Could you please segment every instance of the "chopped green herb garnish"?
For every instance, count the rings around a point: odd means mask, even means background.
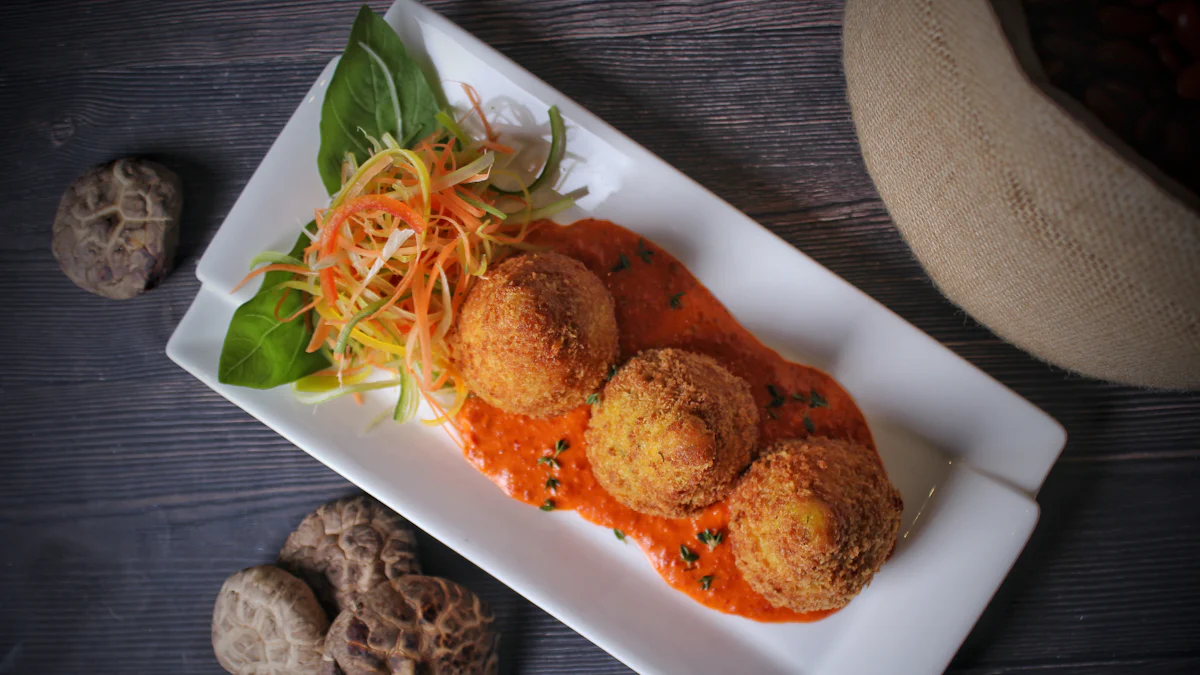
[[[598,393],[591,393],[585,400],[586,405],[594,405],[599,402],[599,398],[600,398]]]
[[[710,590],[714,575],[706,575],[701,577],[700,582],[702,590]]]
[[[539,508],[543,511],[553,511],[556,507],[554,501],[550,499],[546,499],[543,504]]]
[[[723,536],[721,532],[717,531],[715,532],[709,528],[697,534],[697,539],[711,549],[713,549],[722,542]]]
[[[613,363],[609,368],[605,377],[606,382],[611,380],[617,372],[618,368],[617,364]]]
[[[669,301],[669,306],[673,309],[681,309],[682,305],[681,298],[686,294],[683,292],[682,292],[671,295]]]
[[[550,490],[556,490],[561,484],[559,480],[553,477],[547,479],[545,485],[545,489]]]
[[[559,469],[560,465],[554,457],[548,456],[543,456],[538,458],[538,464],[548,465],[553,469]]]
[[[773,409],[769,408],[766,410],[768,416],[772,419],[777,419],[777,415]]]
[[[827,400],[815,390],[811,390],[811,406],[816,408],[829,406]]]
[[[699,559],[699,555],[685,545],[681,544],[680,547],[680,555],[684,562],[690,564]]]
[[[556,455],[560,454],[570,448],[570,446],[566,439],[559,439],[556,443],[554,449]]]
[[[777,388],[772,384],[768,384],[766,387],[770,395],[772,400],[768,403],[768,407],[781,407],[786,401],[785,396],[779,392]]]
[[[815,425],[806,413],[803,419],[803,424],[805,428],[809,433],[813,433],[815,430]]]
[[[637,254],[646,264],[653,264],[651,259],[654,254],[655,253],[647,248],[645,239],[639,239]]]
[[[797,392],[791,394],[792,398],[802,403],[809,404],[809,400],[804,394]]]
[[[613,528],[613,532],[617,539],[624,542],[627,536],[619,529]]]
[[[628,257],[623,253],[619,255],[619,260],[618,264],[614,266],[611,270],[613,272],[619,272],[629,268],[630,264]]]

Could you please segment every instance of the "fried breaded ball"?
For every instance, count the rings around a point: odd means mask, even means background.
[[[598,404],[594,405],[587,432],[587,455],[598,482],[617,500],[641,513],[674,518],[684,517],[726,496],[749,461],[758,436],[758,412],[747,383],[707,356],[674,349],[644,350],[620,368],[606,386]]]
[[[618,353],[618,335],[613,298],[602,282],[579,261],[560,254],[550,252],[525,254],[504,261],[473,287],[462,306],[451,341],[454,359],[469,388],[488,403],[505,411],[541,418],[558,415],[584,403],[587,396],[598,389]]]
[[[867,585],[894,548],[901,522],[902,500],[873,450],[850,442],[823,438],[786,440],[773,446],[753,464],[730,498],[730,537],[737,566],[749,584],[775,606],[805,612],[842,608]]]

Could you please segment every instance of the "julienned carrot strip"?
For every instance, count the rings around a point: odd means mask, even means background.
[[[431,164],[435,167],[445,169],[447,162],[447,154],[452,160],[453,156],[452,152],[447,144],[431,144],[427,142],[421,144],[420,150],[432,156],[432,160]]]
[[[313,301],[305,305],[287,318],[285,319],[279,319],[280,321],[285,323],[290,322],[305,314],[315,306],[318,301],[319,300],[315,299]],[[276,313],[276,318],[278,319],[278,307]]]
[[[397,268],[395,263],[390,260],[384,262],[384,268],[396,274],[403,276],[407,274],[405,270]]]
[[[318,350],[322,344],[324,344],[328,338],[332,327],[322,319],[318,323],[313,332],[312,338],[306,347],[306,352],[314,352]]]
[[[334,270],[331,266],[320,270],[319,278],[322,296],[331,303],[336,300]]]
[[[439,423],[447,432],[456,445],[462,446],[461,440],[462,435],[462,431],[458,424],[456,419],[432,396],[432,392],[421,391],[422,396],[430,407],[434,412],[436,416],[433,422]]]
[[[284,321],[280,318],[279,313],[281,308],[291,291],[290,288],[285,287],[273,311],[274,318],[278,321]]]
[[[249,281],[260,274],[273,271],[285,271],[292,272],[297,274],[312,275],[313,273],[311,269],[294,265],[280,264],[271,264],[256,269],[252,271],[245,277],[232,289],[231,293],[237,291]]]
[[[436,391],[440,389],[445,385],[449,378],[451,373],[449,369],[443,369],[442,373],[434,383],[432,384],[431,389]]]
[[[468,227],[477,228],[481,223],[476,215],[470,211],[472,211],[471,207],[450,194],[439,195],[442,204],[446,210],[464,222]]]
[[[476,144],[479,148],[492,150],[506,154],[512,154],[516,151],[512,147],[490,140],[476,142]]]
[[[489,141],[494,141],[496,137],[482,109],[482,103],[478,94],[474,88],[467,84],[463,83],[462,86],[467,96],[479,118]]]
[[[507,237],[503,235],[498,235],[492,234],[491,237],[496,243],[505,244],[512,244],[521,243],[523,239],[514,237]]]
[[[433,267],[434,270],[439,269],[444,269],[448,258],[453,254],[457,247],[448,246],[443,248],[440,254],[439,254]],[[433,291],[433,278],[431,273],[431,282],[428,292],[430,298]]]
[[[469,288],[470,277],[469,270],[467,265],[460,265],[460,273],[456,291],[453,296],[451,310],[456,316],[463,299],[466,295]],[[465,238],[458,241],[463,242],[463,246],[467,246]],[[469,261],[469,252],[467,255]]]
[[[409,287],[413,280],[415,272],[418,268],[420,252],[416,260],[414,260],[389,299],[372,317],[373,318],[397,303],[398,300],[405,290]],[[390,267],[389,263],[385,263],[385,267]]]
[[[428,383],[432,374],[432,360],[430,355],[427,296],[424,291],[424,266],[418,263],[418,269],[413,279],[414,312],[417,330],[417,339],[421,350],[423,383]],[[408,351],[409,366],[411,371],[411,350]]]
[[[457,189],[447,190],[449,196],[453,198],[453,203],[464,209],[473,216],[478,219],[487,215],[487,211],[464,200],[462,194],[472,196],[465,188],[460,195]]]
[[[447,191],[438,195],[441,202],[449,211],[455,215],[471,230],[477,229],[481,225],[481,221],[472,211],[476,210],[451,192]],[[478,213],[482,215],[482,210]]]
[[[437,152],[434,145],[430,141],[428,138],[418,144],[415,149],[418,153],[422,153],[429,155],[437,156]]]

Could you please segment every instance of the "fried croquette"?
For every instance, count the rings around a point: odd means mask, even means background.
[[[676,349],[645,350],[621,367],[608,383],[592,413],[587,432],[587,455],[598,482],[618,501],[642,513],[673,518],[682,517],[725,497],[749,462],[758,437],[758,413],[748,384],[709,357]]]
[[[580,262],[561,254],[549,252],[525,254],[505,260],[472,288],[462,306],[451,341],[453,360],[469,388],[486,402],[505,411],[540,418],[556,416],[584,403],[588,395],[598,390],[618,352],[618,332],[613,298],[601,281]]]
[[[771,446],[751,467],[735,489],[730,500],[731,519],[729,528],[736,564],[747,582],[774,606],[805,612],[842,608],[868,584],[895,546],[901,520],[902,500],[873,450],[847,441],[813,438],[784,441]]]

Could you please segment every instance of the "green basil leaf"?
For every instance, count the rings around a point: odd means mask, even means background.
[[[367,135],[380,139],[385,132],[393,135],[404,148],[437,129],[436,115],[439,109],[435,93],[418,64],[410,58],[398,35],[383,19],[364,5],[360,10],[352,27],[348,43],[331,79],[324,97],[320,127],[321,143],[318,155],[318,168],[324,184],[331,195],[341,188],[341,167],[345,154],[352,151],[361,163],[373,154]]]
[[[275,271],[264,274],[263,284],[258,293],[235,311],[223,345],[218,367],[218,379],[220,383],[260,389],[266,389],[292,382],[329,366],[331,361],[322,353],[304,351],[313,336],[307,317],[299,317],[289,322],[282,322],[276,318],[276,307],[280,317],[289,317],[310,301],[307,293],[276,287],[293,276],[286,271]],[[303,232],[289,255],[300,259],[310,240]],[[315,232],[315,223],[310,223],[305,229]],[[287,297],[279,301],[286,291]]]

